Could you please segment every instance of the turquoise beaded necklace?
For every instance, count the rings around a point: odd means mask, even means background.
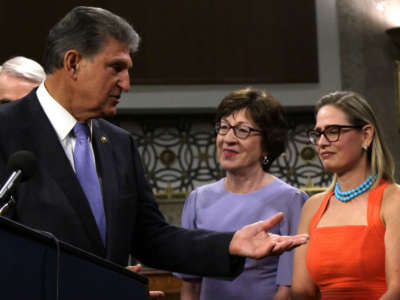
[[[361,194],[369,190],[375,181],[377,177],[377,175],[370,175],[361,185],[351,190],[344,192],[341,191],[338,182],[336,182],[334,193],[335,197],[339,200],[343,202],[347,202]]]

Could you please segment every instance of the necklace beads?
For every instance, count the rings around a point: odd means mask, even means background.
[[[334,190],[334,194],[337,199],[343,202],[347,202],[360,195],[369,190],[375,181],[377,177],[377,175],[370,175],[361,185],[351,190],[344,192],[343,193],[340,189],[339,183],[337,181]]]

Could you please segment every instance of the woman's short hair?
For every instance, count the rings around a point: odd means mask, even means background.
[[[137,50],[140,40],[139,36],[130,24],[124,19],[107,10],[96,7],[90,7],[80,6],[74,8],[56,24],[52,28],[49,33],[46,46],[43,65],[47,75],[62,67],[64,62],[64,56],[67,51],[73,49],[77,50],[84,58],[91,58],[100,52],[108,38],[112,38],[129,46],[131,55]]]
[[[367,155],[372,174],[377,174],[377,179],[374,185],[377,185],[382,177],[389,182],[395,182],[394,176],[395,168],[392,156],[384,139],[381,128],[376,118],[375,113],[369,104],[361,95],[351,91],[337,91],[324,96],[317,101],[315,108],[315,116],[321,108],[326,105],[331,105],[343,111],[346,115],[350,124],[363,126],[369,124],[373,126],[375,130],[373,140],[370,146],[367,150],[368,151]],[[335,175],[331,187],[331,189],[336,182],[336,177]]]
[[[261,131],[262,141],[262,150],[267,154],[269,162],[265,165],[261,163],[264,158],[260,157],[260,162],[264,171],[268,170],[275,159],[283,153],[287,145],[288,127],[285,111],[282,105],[264,90],[260,90],[251,88],[247,88],[234,91],[223,98],[217,109],[215,121],[218,123],[223,118],[234,114],[243,109],[245,109],[248,117],[258,126]]]

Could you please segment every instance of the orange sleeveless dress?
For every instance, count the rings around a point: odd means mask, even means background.
[[[323,200],[319,208],[309,224],[309,238],[306,262],[308,271],[312,279],[319,289],[323,300],[329,299],[352,300],[378,299],[386,291],[385,268],[385,254],[384,239],[385,229],[380,219],[380,210],[383,192],[388,183],[382,180],[380,184],[369,192],[367,208],[367,225],[353,225],[324,227],[316,228],[333,193],[329,193]]]

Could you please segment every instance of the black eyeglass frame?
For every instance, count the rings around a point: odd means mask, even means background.
[[[229,127],[225,134],[220,132],[221,128],[221,122],[217,122],[215,125],[215,129],[216,133],[224,136],[227,135],[230,129],[233,129],[234,134],[237,138],[242,139],[247,139],[251,134],[251,132],[262,132],[262,130],[257,129],[250,127],[246,125],[240,124],[234,125],[234,126],[228,123],[225,124]],[[239,136],[237,133],[237,129],[240,127],[244,127],[249,130],[246,134],[246,136]]]
[[[309,142],[312,144],[316,145],[320,139],[321,135],[324,135],[325,139],[329,142],[335,142],[339,140],[341,133],[341,129],[351,128],[352,129],[356,129],[360,130],[365,126],[363,125],[341,125],[333,124],[325,127],[324,131],[313,129],[311,129],[307,130],[307,134]],[[337,138],[335,139],[331,139],[327,137],[326,131],[332,128],[336,128],[338,129]],[[311,134],[315,134],[316,139],[314,140],[311,136]]]

